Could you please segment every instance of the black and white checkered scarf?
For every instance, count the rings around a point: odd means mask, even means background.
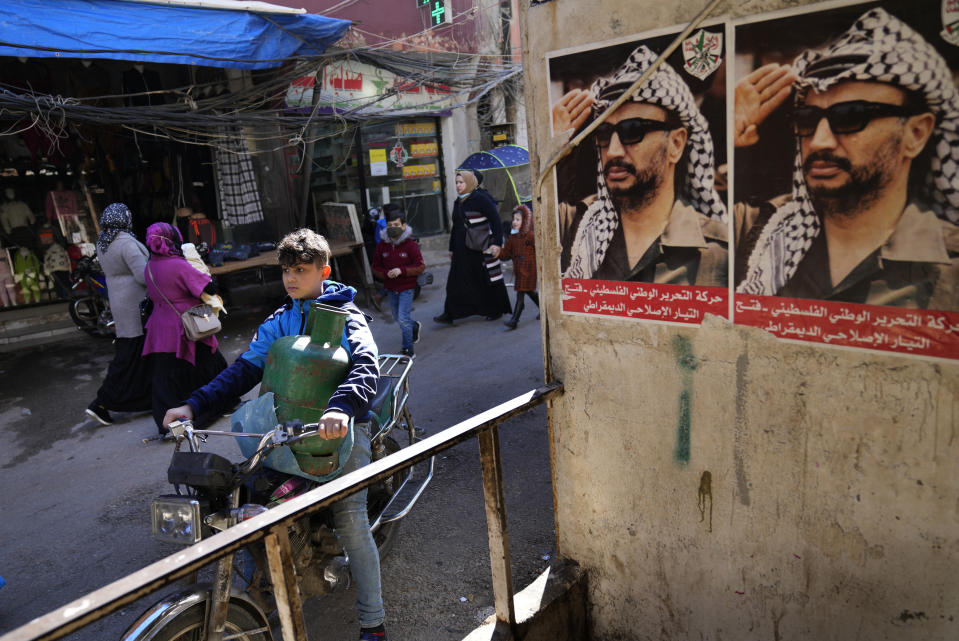
[[[931,112],[936,115],[937,125],[928,144],[934,149],[925,195],[937,216],[959,223],[959,95],[946,62],[938,52],[910,27],[881,9],[873,9],[861,16],[852,27],[830,46],[822,50],[805,52],[793,65],[799,79],[796,99],[799,103],[810,89],[821,92],[838,83],[846,81],[866,81],[887,83],[922,94]],[[775,296],[793,275],[821,229],[820,219],[814,210],[803,178],[801,153],[797,150],[794,166],[792,200],[777,210],[765,226],[749,259],[746,278],[737,289],[742,293]],[[834,60],[839,73],[826,77],[818,76]],[[851,66],[841,64],[843,59],[862,60]]]
[[[709,217],[726,222],[726,208],[714,187],[714,168],[713,145],[707,122],[696,105],[692,92],[677,72],[664,62],[630,99],[635,102],[654,104],[676,115],[689,133],[687,147],[689,151],[684,184],[680,192],[696,210]],[[619,225],[619,216],[611,199],[605,181],[601,157],[597,151],[597,198],[585,211],[572,245],[570,264],[563,276],[567,278],[591,278],[602,263],[614,233]],[[631,54],[623,66],[610,76],[596,80],[590,89],[595,101],[593,105],[594,115],[599,115],[652,65],[657,56],[645,46],[639,46]]]

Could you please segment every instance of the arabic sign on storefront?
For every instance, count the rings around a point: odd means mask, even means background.
[[[318,104],[319,109],[327,114],[333,111],[356,110],[360,113],[373,113],[387,111],[444,112],[452,107],[452,96],[448,88],[441,85],[429,86],[416,83],[374,66],[352,61],[341,61],[324,68]],[[315,74],[308,74],[293,81],[288,89],[285,101],[289,109],[308,109],[312,107],[313,94],[316,83]]]

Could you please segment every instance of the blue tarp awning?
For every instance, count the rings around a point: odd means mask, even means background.
[[[97,58],[252,69],[275,67],[289,57],[318,55],[344,35],[352,22],[313,14],[296,14],[144,3],[122,0],[4,0],[0,5],[0,56],[75,58]]]

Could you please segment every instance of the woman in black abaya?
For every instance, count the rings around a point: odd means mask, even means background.
[[[451,262],[446,289],[446,297],[443,314],[434,318],[435,323],[452,324],[455,319],[479,314],[491,321],[499,319],[503,314],[511,312],[511,307],[497,256],[503,243],[503,230],[496,204],[485,190],[477,189],[479,183],[472,171],[464,170],[456,173],[456,188],[459,195],[453,207],[450,242]],[[466,245],[467,221],[471,219],[485,218],[491,232],[488,250],[484,252],[469,249]]]

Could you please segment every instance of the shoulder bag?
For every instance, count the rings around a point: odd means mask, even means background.
[[[191,341],[197,341],[217,333],[221,328],[221,324],[213,309],[210,305],[204,304],[194,306],[181,313],[175,308],[156,283],[148,263],[147,270],[151,280],[163,299],[174,311],[178,313],[186,336]]]
[[[491,231],[488,220],[484,214],[477,212],[468,212],[464,212],[466,229],[465,244],[469,250],[484,252],[489,246],[491,235]]]

